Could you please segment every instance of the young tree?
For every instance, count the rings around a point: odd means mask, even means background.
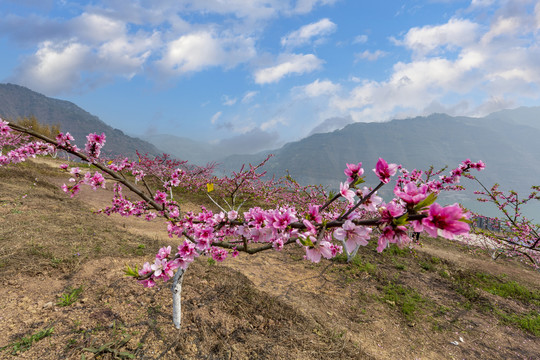
[[[173,322],[178,329],[181,325],[181,286],[184,273],[197,256],[209,256],[220,262],[230,256],[235,257],[241,252],[252,254],[272,249],[279,250],[294,244],[303,248],[307,260],[318,262],[323,258],[330,259],[341,253],[351,258],[361,246],[365,246],[373,237],[377,237],[377,249],[380,253],[392,242],[401,247],[410,245],[409,231],[422,232],[434,237],[440,235],[449,239],[469,232],[469,214],[457,204],[442,206],[435,202],[441,190],[457,190],[459,179],[473,169],[482,170],[484,163],[465,161],[447,175],[435,176],[434,170],[409,172],[396,164],[389,164],[381,157],[373,170],[380,181],[373,189],[363,186],[365,170],[361,164],[346,164],[346,180],[340,184],[339,194],[328,197],[319,188],[301,187],[290,178],[265,180],[257,170],[263,165],[244,168],[228,177],[218,179],[211,176],[211,167],[196,169],[180,168],[178,163],[161,158],[152,159],[140,158],[136,162],[128,159],[105,160],[100,157],[106,138],[104,134],[89,134],[84,151],[71,144],[73,139],[69,133],[59,134],[53,139],[17,125],[0,121],[0,146],[12,148],[4,155],[0,154],[0,166],[22,161],[26,158],[53,153],[60,150],[65,151],[94,166],[98,170],[83,174],[78,167],[62,166],[71,176],[69,184],[61,186],[66,193],[74,197],[84,184],[96,189],[104,186],[109,181],[114,181],[114,194],[111,205],[101,211],[106,214],[118,213],[124,216],[139,216],[150,220],[158,216],[166,218],[169,235],[180,239],[180,245],[174,249],[170,246],[160,249],[152,263],[146,262],[141,269],[127,267],[126,274],[134,277],[146,287],[153,287],[157,281],[172,281],[173,303]],[[201,213],[183,212],[173,197],[172,189],[180,186],[192,189],[200,189],[215,182],[223,192],[221,198],[228,208],[214,200],[221,210],[218,214],[202,207]],[[393,199],[385,203],[375,193],[397,175]],[[253,206],[241,213],[242,202],[251,197],[266,200],[268,207]],[[139,201],[133,202],[122,193],[125,186],[139,197]],[[26,142],[22,133],[42,140]]]

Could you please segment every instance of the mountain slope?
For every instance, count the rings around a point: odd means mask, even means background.
[[[100,133],[104,132],[107,137],[107,142],[103,150],[106,153],[133,156],[137,149],[140,153],[159,154],[160,152],[155,146],[145,141],[126,135],[121,131],[106,124],[97,117],[87,112],[71,102],[50,98],[21,86],[10,84],[0,84],[0,117],[9,120],[15,120],[21,117],[35,116],[41,123],[50,125],[59,124],[62,132],[69,132],[74,136],[79,147],[83,146],[86,141],[86,135],[93,132]]]

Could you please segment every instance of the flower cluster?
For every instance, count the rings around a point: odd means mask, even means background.
[[[85,145],[85,150],[88,155],[91,159],[99,158],[100,157],[101,149],[104,145],[106,140],[106,136],[103,132],[100,136],[95,133],[87,135],[87,141]]]

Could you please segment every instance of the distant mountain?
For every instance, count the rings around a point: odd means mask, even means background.
[[[162,134],[158,135],[148,135],[144,137],[145,140],[157,146],[165,152],[181,160],[188,160],[190,164],[194,164],[202,166],[216,159],[216,152],[213,146],[206,143],[194,140],[184,137],[179,137],[174,135]]]
[[[74,137],[78,146],[84,146],[88,134],[93,132],[100,133],[104,132],[108,138],[103,151],[107,154],[119,154],[133,156],[137,150],[141,153],[146,153],[154,155],[160,154],[159,150],[153,145],[145,141],[126,135],[121,131],[106,124],[97,117],[87,112],[71,102],[50,98],[21,86],[10,84],[0,84],[0,117],[10,120],[15,120],[21,117],[35,116],[40,123],[51,125],[58,124],[63,132],[70,132]]]
[[[377,159],[381,157],[388,161],[401,164],[408,169],[425,169],[431,165],[440,168],[446,165],[453,167],[469,157],[472,161],[483,160],[487,166],[484,172],[478,173],[478,177],[488,186],[498,182],[506,189],[513,189],[524,194],[530,192],[530,186],[540,184],[540,107],[499,111],[483,118],[454,117],[444,114],[435,114],[425,117],[419,117],[380,123],[354,123],[334,132],[322,134],[315,134],[299,141],[290,143],[277,150],[246,156],[240,155],[228,157],[220,161],[222,168],[226,171],[238,169],[242,163],[257,163],[263,160],[268,153],[276,154],[266,165],[267,173],[282,176],[288,171],[301,184],[322,184],[334,189],[339,188],[339,182],[344,180],[343,171],[346,163],[355,163],[362,162],[367,175],[367,183],[374,184],[377,180],[372,170],[375,166]],[[448,201],[468,202],[476,197],[470,193],[454,194]],[[384,190],[388,195],[392,188]],[[468,188],[479,188],[472,184]]]

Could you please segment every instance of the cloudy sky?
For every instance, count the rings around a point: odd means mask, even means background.
[[[504,108],[540,104],[540,0],[417,0],[405,1],[313,0],[112,0],[75,1],[65,0],[1,0],[0,8],[0,81],[20,84],[49,96],[72,101],[111,125],[131,134],[172,134],[215,143],[238,145],[241,151],[257,151],[304,137],[315,131],[330,131],[349,122],[384,121],[393,118],[444,112],[454,115],[480,116]]]

